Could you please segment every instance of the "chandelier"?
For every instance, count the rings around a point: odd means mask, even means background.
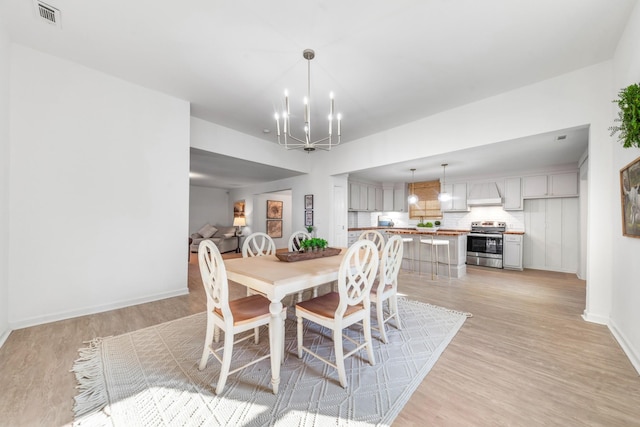
[[[311,61],[315,56],[315,52],[311,49],[304,49],[303,56],[307,61],[308,70],[307,75],[307,96],[303,99],[304,107],[304,124],[303,128],[304,136],[299,138],[293,135],[290,120],[291,115],[290,111],[288,90],[284,91],[284,111],[280,114],[275,112],[276,127],[278,143],[288,149],[303,149],[304,151],[311,152],[320,149],[328,151],[334,146],[340,144],[341,130],[341,114],[334,115],[334,97],[331,91],[329,95],[330,106],[328,118],[328,136],[312,142],[311,131],[310,72],[310,65]],[[334,142],[333,135],[333,127],[334,117],[337,122],[337,142]],[[283,131],[281,134],[281,118]]]

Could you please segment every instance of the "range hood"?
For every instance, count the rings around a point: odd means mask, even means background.
[[[467,199],[467,206],[500,206],[504,203],[498,189],[498,188],[495,182],[486,182],[484,183],[479,183],[471,184]]]

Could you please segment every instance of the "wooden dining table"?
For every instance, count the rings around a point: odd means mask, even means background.
[[[285,296],[316,287],[317,286],[337,280],[340,264],[347,249],[342,249],[339,255],[318,258],[294,262],[287,262],[281,261],[274,255],[224,260],[228,279],[262,293],[271,301],[270,308],[271,315],[269,332],[270,342],[270,353],[273,393],[277,394],[280,381],[280,368],[282,345],[284,338],[283,332],[282,301]]]

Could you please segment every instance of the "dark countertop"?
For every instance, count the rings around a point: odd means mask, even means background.
[[[456,236],[468,234],[470,230],[439,229],[436,231],[427,231],[430,229],[426,228],[423,230],[417,230],[414,228],[390,227],[378,227],[372,226],[374,227],[349,228],[348,231],[354,231],[377,230],[386,231],[387,233],[396,234],[432,234],[444,236]]]

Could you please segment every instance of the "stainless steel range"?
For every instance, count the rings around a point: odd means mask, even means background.
[[[467,236],[467,252],[466,263],[469,265],[477,265],[498,268],[503,268],[503,234],[506,229],[506,223],[494,221],[476,221],[471,223],[471,231]]]

